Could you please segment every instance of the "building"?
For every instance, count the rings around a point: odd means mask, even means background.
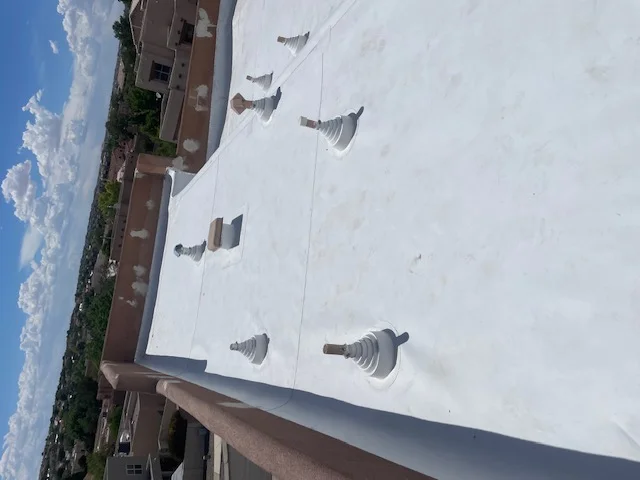
[[[124,87],[125,77],[125,69],[123,61],[120,58],[118,61],[116,75],[116,80],[117,90],[121,92],[122,91]]]
[[[173,167],[188,172],[197,172],[207,160],[211,111],[221,112],[211,104],[211,93],[214,77],[214,58],[217,44],[215,35],[195,36],[191,51],[191,59],[186,91],[188,95],[183,107],[177,149],[178,157],[173,159],[141,154],[126,163],[112,236],[110,259],[120,263],[114,290],[114,298],[104,344],[102,360],[113,362],[133,362],[141,323],[146,283],[145,279],[150,268],[161,200],[166,168]],[[214,23],[218,23],[219,0],[199,0],[198,10]],[[99,399],[111,398],[115,395],[112,387],[102,374],[99,379]],[[226,4],[226,18],[223,13],[223,31],[230,33],[232,9]],[[226,113],[226,99],[222,109],[222,114]],[[133,151],[139,151],[137,140]],[[185,142],[190,146],[189,150],[183,147]],[[196,141],[201,147],[193,148]]]
[[[125,407],[121,423],[126,424],[126,428],[130,435],[129,450],[131,454],[135,456],[158,455],[160,451],[159,445],[161,425],[164,421],[165,417],[165,409],[166,399],[160,395],[131,392],[125,400]],[[167,413],[169,418],[175,409]]]
[[[96,259],[93,270],[90,277],[90,281],[91,287],[95,292],[99,293],[107,273],[108,257],[103,252],[99,252]]]
[[[111,154],[108,173],[107,176],[108,180],[115,180],[122,181],[117,179],[118,172],[123,168],[125,162],[135,160],[135,158],[133,154],[135,149],[135,139],[129,139],[131,140],[122,141],[119,145],[115,147]]]
[[[163,471],[158,458],[150,456],[119,456],[107,458],[104,480],[165,480],[170,479],[172,473]]]
[[[106,463],[104,480],[165,480],[176,478],[183,480],[201,480],[204,474],[202,456],[200,451],[200,455],[191,455],[175,469],[172,464],[166,463],[160,458],[152,455],[144,456],[137,455],[108,457]],[[189,429],[187,440],[191,444],[186,447],[188,451],[201,446],[192,444],[202,440],[193,427]]]
[[[119,261],[121,254],[124,237],[124,230],[126,225],[132,189],[135,175],[136,163],[135,159],[130,159],[122,164],[123,173],[121,178],[118,202],[114,207],[116,210],[113,222],[113,226],[111,234],[111,240],[109,260]]]
[[[237,433],[257,447],[252,437],[267,434],[270,439],[276,432],[280,437],[278,441],[261,442],[259,452],[282,463],[297,479],[320,475],[344,478],[344,473],[369,472],[371,478],[423,478],[423,476],[310,429],[269,414],[234,408],[230,399],[196,385],[133,363],[141,340],[148,334],[148,326],[141,332],[146,295],[158,225],[160,211],[165,211],[172,180],[165,175],[168,166],[187,172],[198,172],[207,159],[207,149],[214,148],[219,144],[225,117],[228,93],[213,92],[227,97],[221,103],[211,104],[214,77],[218,86],[228,91],[231,57],[225,54],[231,49],[231,25],[235,3],[212,0],[199,0],[198,9],[217,26],[217,35],[194,37],[187,89],[189,93],[182,116],[178,146],[178,159],[164,159],[142,154],[138,157],[131,190],[130,202],[120,244],[120,266],[116,280],[113,303],[104,345],[98,397],[102,399],[115,399],[124,391],[148,394],[159,393],[169,399],[169,394],[160,388],[159,379],[169,379],[176,391],[189,392],[187,401],[174,402],[189,413],[205,410],[227,424],[224,430],[213,425],[209,419],[198,416],[197,420],[239,448],[232,450],[248,457],[271,472],[270,466],[237,443]],[[184,472],[197,472],[195,466],[184,465]],[[163,430],[161,426],[159,439],[161,449]],[[203,148],[193,148],[195,139]],[[234,417],[228,413],[240,413],[240,418]],[[190,178],[180,173],[182,181]],[[214,70],[214,51],[217,58]],[[190,148],[185,148],[183,143],[189,143]],[[277,478],[292,478],[286,475]]]
[[[84,442],[75,441],[69,459],[71,467],[71,472],[72,474],[83,471],[82,460],[86,461],[87,450]]]
[[[181,479],[203,479],[203,456],[205,452],[205,438],[206,430],[186,412],[181,412],[182,417],[187,420],[185,439],[184,457],[181,464],[172,457],[169,447],[170,421],[177,409],[175,404],[161,395],[148,393],[127,392],[124,400],[122,417],[117,435],[116,452],[117,456],[128,460],[112,461],[108,478],[119,478],[123,475],[144,475],[139,478],[170,478],[177,468]],[[162,477],[157,476],[158,471],[162,472]]]
[[[225,117],[221,144],[195,176],[147,161],[140,187],[152,189],[157,209],[130,227],[139,233],[142,225],[148,234],[128,243],[146,271],[137,277],[133,261],[123,275],[121,299],[115,298],[101,367],[105,388],[162,394],[278,478],[638,478],[640,457],[630,438],[638,438],[638,385],[628,381],[640,372],[640,359],[633,353],[638,336],[635,259],[640,228],[636,222],[638,167],[637,53],[632,9],[600,12],[584,5],[504,3],[500,10],[464,2],[395,4],[349,0],[303,4],[282,0],[276,4],[241,3],[236,9],[230,91],[255,100],[282,92],[274,114],[265,122],[251,111]],[[323,354],[323,344],[349,344],[369,331],[394,330],[398,359],[388,377],[373,379],[347,359]],[[174,256],[175,245],[194,246],[207,239],[213,220],[243,218],[238,247],[205,252],[199,261]],[[354,138],[345,150],[336,151],[322,134],[300,126],[300,115],[325,121],[352,114],[358,119]],[[258,367],[228,346],[264,332],[270,338],[265,359]],[[275,38],[311,34],[295,56]],[[273,83],[265,92],[245,78],[273,72]],[[553,28],[541,29],[553,12]],[[144,283],[144,295],[131,286]]]
[[[135,86],[163,95],[159,138],[176,143],[185,96],[196,18],[197,0],[179,0],[173,1],[151,0],[134,0],[131,5],[129,16],[133,37],[137,53]]]

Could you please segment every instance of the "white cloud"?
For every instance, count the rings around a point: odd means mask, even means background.
[[[31,226],[29,226],[23,238],[20,251],[19,263],[19,267],[22,268],[32,261],[40,249],[43,240],[43,236],[41,232]]]
[[[84,138],[86,130],[86,125],[84,119],[74,119],[69,122],[66,126],[65,133],[64,135],[66,139],[76,145],[80,144]]]
[[[39,91],[26,103],[24,110],[32,115],[23,132],[21,154],[32,157],[9,168],[1,185],[2,195],[6,201],[13,205],[16,217],[28,225],[21,247],[20,262],[31,265],[31,274],[19,289],[18,305],[28,316],[19,341],[26,359],[19,380],[19,391],[16,411],[9,420],[9,431],[5,437],[0,462],[0,478],[15,480],[33,480],[37,475],[60,369],[65,337],[73,302],[78,266],[84,240],[88,212],[92,197],[92,190],[86,186],[95,184],[117,46],[112,34],[111,25],[122,11],[122,4],[114,0],[59,0],[58,8],[67,37],[69,48],[74,57],[73,78],[68,99],[61,113],[52,112],[42,105],[43,91]],[[52,50],[55,54],[59,47],[51,41]],[[41,249],[39,262],[32,261]]]
[[[43,179],[52,186],[57,184],[70,182],[74,180],[76,166],[71,158],[74,153],[68,146],[68,140],[62,133],[63,121],[61,115],[53,113],[40,104],[43,93],[42,89],[31,97],[23,110],[33,114],[34,122],[27,122],[26,129],[23,133],[23,147],[31,151],[37,159],[38,172]]]
[[[15,165],[8,170],[6,176],[1,185],[1,189],[4,197],[7,202],[13,202],[15,209],[15,215],[22,221],[29,222],[35,217],[37,188],[30,175],[31,169],[31,162],[27,160],[23,162]]]
[[[53,41],[54,40],[49,40],[50,47],[52,51],[55,55],[59,54],[59,48],[57,42]]]

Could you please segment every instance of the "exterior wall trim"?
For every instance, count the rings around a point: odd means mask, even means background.
[[[383,479],[425,480],[434,479],[354,447],[339,440],[239,402],[231,398],[186,382],[161,381],[157,383],[156,391],[188,412],[208,429],[219,436],[254,463],[282,480],[323,479],[345,480],[354,478]]]

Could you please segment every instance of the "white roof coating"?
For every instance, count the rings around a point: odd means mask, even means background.
[[[280,86],[283,95],[271,121],[265,126],[250,112],[228,115],[220,147],[190,184],[171,200],[166,244],[147,354],[207,360],[207,372],[314,393],[357,405],[442,423],[470,427],[582,452],[640,461],[640,15],[640,2],[474,1],[353,1],[238,0],[234,20],[232,95],[239,92],[251,100],[264,94],[244,76],[274,72],[271,94]],[[322,354],[322,344],[352,342],[371,328],[389,328],[409,335],[391,379],[374,383],[348,360]],[[241,245],[230,251],[207,252],[199,263],[172,254],[175,244],[194,245],[206,239],[210,221],[219,216],[229,220],[243,214]],[[299,126],[299,115],[325,120],[364,107],[354,142],[346,154],[337,156],[315,132]],[[228,345],[265,332],[271,338],[265,363],[255,367]],[[274,40],[278,35],[292,36],[309,32],[309,42],[296,58]]]

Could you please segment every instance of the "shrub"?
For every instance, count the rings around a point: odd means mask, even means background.
[[[179,411],[176,411],[171,418],[169,426],[168,441],[169,450],[172,456],[181,461],[184,459],[187,427],[187,420],[181,415]]]
[[[117,406],[109,413],[108,422],[109,426],[110,438],[115,439],[117,435],[121,419],[122,413],[122,406]]]
[[[106,182],[103,189],[98,196],[98,203],[100,211],[105,219],[112,219],[115,215],[115,206],[119,199],[120,187],[120,183],[114,180],[111,180]]]
[[[168,157],[175,157],[177,153],[176,144],[162,140],[158,138],[153,139],[155,145],[154,148],[154,152],[156,155]]]
[[[104,453],[100,452],[89,453],[87,460],[88,473],[90,473],[94,479],[100,479],[104,478],[104,472],[106,467],[106,463],[107,457]]]

